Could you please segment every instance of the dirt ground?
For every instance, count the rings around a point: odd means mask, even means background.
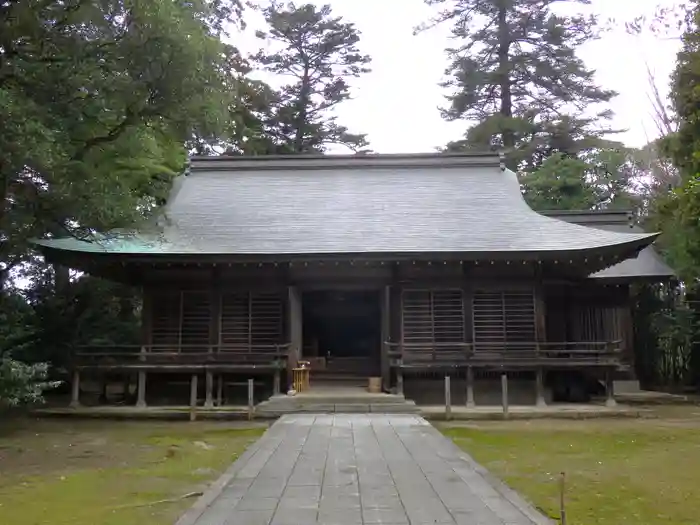
[[[236,459],[239,454],[262,434],[266,426],[226,422],[131,422],[98,420],[82,421],[61,419],[47,420],[22,418],[2,421],[0,428],[0,522],[15,525],[71,524],[76,525],[126,525],[132,523],[142,525],[171,525],[182,511],[192,504],[196,493],[200,492]],[[192,494],[190,498],[177,499],[187,494]]]

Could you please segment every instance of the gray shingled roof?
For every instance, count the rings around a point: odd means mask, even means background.
[[[631,280],[632,279],[667,279],[675,276],[675,272],[668,266],[653,246],[648,246],[639,252],[638,256],[627,259],[608,268],[590,275],[594,278]],[[632,224],[629,212],[625,211],[607,211],[603,212],[550,212],[546,215],[569,222],[609,231],[640,233],[642,229]]]
[[[190,174],[178,180],[167,210],[167,219],[162,236],[110,240],[88,250],[116,253],[279,255],[461,253],[485,254],[522,252],[542,255],[552,252],[575,254],[591,250],[616,251],[627,254],[654,241],[654,234],[609,231],[572,224],[535,213],[523,200],[516,176],[513,172],[503,169],[496,155],[372,155],[368,156],[321,157],[198,158],[193,160]],[[85,251],[85,247],[61,244],[57,241],[44,241],[44,246]]]

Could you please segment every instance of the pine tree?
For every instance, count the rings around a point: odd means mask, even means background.
[[[539,168],[522,176],[521,180],[524,197],[532,208],[539,211],[560,210],[594,210],[611,209],[640,210],[644,205],[645,194],[637,185],[640,177],[647,173],[637,165],[636,158],[638,151],[621,147],[616,150],[599,150],[584,153],[577,157],[567,156],[561,153],[554,153],[543,162]]]
[[[603,130],[594,131],[592,124],[610,117],[610,111],[590,112],[596,104],[608,102],[616,93],[598,87],[593,80],[593,74],[575,54],[579,46],[595,38],[596,19],[580,15],[563,15],[556,12],[556,3],[587,3],[587,0],[425,0],[427,4],[443,7],[433,23],[450,23],[455,46],[447,49],[450,63],[446,73],[450,78],[441,85],[453,91],[447,97],[449,105],[441,111],[446,120],[464,119],[478,122],[466,133],[465,140],[448,145],[450,149],[479,148],[501,146],[508,152],[511,166],[535,169],[548,156],[556,152],[572,154],[599,144]]]
[[[343,22],[342,18],[333,16],[329,4],[318,8],[311,4],[296,5],[292,2],[287,3],[274,2],[262,10],[268,29],[257,33],[258,37],[273,45],[273,52],[260,51],[253,58],[253,62],[265,70],[289,79],[272,102],[273,114],[262,120],[267,134],[272,134],[277,153],[298,153],[321,152],[330,144],[344,145],[356,151],[367,146],[366,136],[347,132],[347,128],[337,123],[332,111],[337,105],[350,98],[349,80],[369,71],[370,57],[360,53],[357,45],[360,39],[360,33],[352,23]]]

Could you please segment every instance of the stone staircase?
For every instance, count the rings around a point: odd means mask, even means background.
[[[284,414],[297,413],[372,413],[395,414],[413,414],[418,413],[418,408],[413,401],[408,400],[402,395],[379,393],[369,393],[358,387],[334,386],[325,386],[313,385],[309,391],[291,396],[285,394],[273,396],[255,407],[255,417],[277,417]]]

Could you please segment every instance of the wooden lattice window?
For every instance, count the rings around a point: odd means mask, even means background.
[[[422,344],[427,347],[435,343],[462,343],[465,339],[465,332],[463,291],[459,289],[446,289],[442,290],[404,290],[402,296],[402,332],[403,342],[410,344]]]
[[[162,350],[176,351],[184,346],[185,350],[198,350],[205,349],[209,343],[211,304],[209,292],[193,291],[178,291],[157,293],[152,296],[152,303],[151,342]],[[193,348],[192,345],[202,346],[204,348]]]
[[[252,351],[254,346],[259,346],[254,350],[272,349],[272,345],[278,344],[282,341],[284,333],[284,299],[281,293],[245,292],[223,293],[221,301],[220,340],[227,351]]]
[[[520,348],[527,347],[529,343],[534,346],[536,339],[535,306],[534,295],[532,291],[513,292],[499,291],[475,292],[473,296],[472,312],[473,318],[474,342],[477,350],[499,350],[511,343]]]
[[[211,294],[207,291],[184,291],[181,295],[181,342],[185,350],[195,350],[202,351],[208,348],[210,340],[211,310]],[[192,348],[194,344],[199,348]]]
[[[155,348],[172,351],[176,351],[180,341],[180,292],[165,292],[163,293],[154,293],[151,297],[152,304],[151,311],[151,343],[157,347],[173,347],[171,348]]]

